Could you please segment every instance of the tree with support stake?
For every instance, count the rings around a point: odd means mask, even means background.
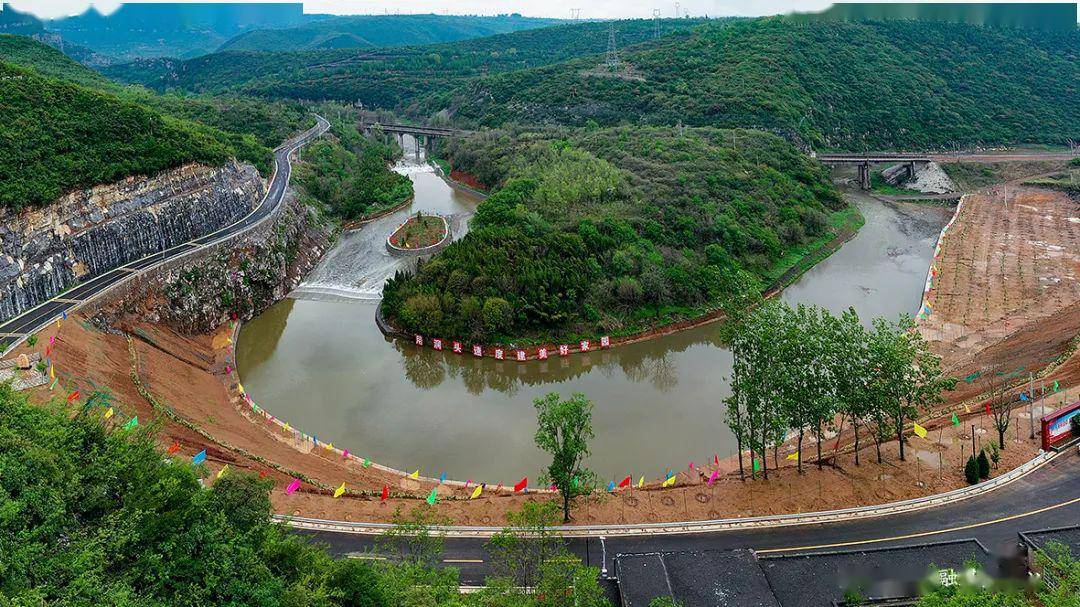
[[[1005,442],[1004,438],[1009,428],[1011,421],[1012,403],[1007,390],[1007,383],[1002,374],[998,371],[996,366],[988,366],[983,368],[982,376],[987,386],[987,393],[986,410],[991,415],[994,427],[997,431],[999,440],[998,445],[1000,449],[1005,449]]]

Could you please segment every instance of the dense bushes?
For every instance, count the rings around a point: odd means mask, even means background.
[[[41,76],[31,71],[0,62],[0,168],[0,205],[17,208],[50,202],[68,189],[111,182],[130,175],[150,174],[193,161],[219,165],[232,156],[265,162],[268,151],[250,136],[228,134],[196,123],[174,118],[133,102],[67,82]]]
[[[441,538],[428,532],[428,525],[440,521],[425,507],[395,518],[399,524],[380,541],[378,549],[387,561],[334,560],[323,548],[271,521],[270,482],[234,467],[202,489],[199,477],[209,477],[203,467],[164,457],[149,435],[150,419],[127,431],[102,420],[104,407],[83,404],[33,407],[7,383],[0,384],[0,605],[152,606],[255,605],[266,607],[403,607],[425,605],[452,607],[607,607],[595,570],[559,549],[545,559],[531,558],[526,565],[537,568],[536,585],[545,592],[527,594],[506,578],[490,579],[490,587],[469,595],[459,594],[457,570],[437,567],[442,557]],[[531,555],[532,540],[508,529],[499,535],[515,541],[497,555],[493,566],[522,554]]]
[[[395,157],[395,149],[379,140],[360,136],[351,120],[332,122],[332,135],[311,143],[304,152],[303,161],[297,168],[297,181],[307,193],[327,206],[330,214],[341,219],[350,220],[402,203],[412,195],[412,183],[407,177],[388,169],[388,164]]]
[[[420,268],[416,277],[398,275],[384,289],[384,311],[405,328],[423,333],[479,340],[595,336],[598,331],[618,334],[719,305],[736,290],[757,290],[789,250],[811,239],[829,236],[829,215],[845,206],[819,164],[801,155],[780,138],[760,132],[704,129],[620,128],[485,133],[442,150],[455,169],[465,170],[498,187],[479,207],[468,235]]]
[[[623,54],[640,79],[587,76],[594,60],[576,60],[476,79],[446,98],[425,100],[423,108],[430,113],[448,107],[459,120],[496,127],[507,122],[583,125],[590,120],[603,124],[643,123],[736,126],[774,130],[822,149],[925,149],[1005,143],[1041,142],[1060,145],[1080,137],[1080,33],[997,29],[970,25],[912,21],[807,23],[779,17],[703,25],[686,39],[677,39]]]

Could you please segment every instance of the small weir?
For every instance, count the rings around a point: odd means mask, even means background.
[[[263,408],[311,434],[398,469],[419,470],[425,475],[506,483],[538,475],[547,458],[534,447],[535,415],[532,400],[548,392],[583,392],[596,403],[591,465],[603,479],[630,474],[656,477],[671,468],[734,452],[734,440],[723,422],[723,398],[729,393],[730,353],[720,345],[715,324],[640,343],[561,359],[524,363],[478,359],[386,340],[373,323],[381,282],[408,261],[388,256],[382,241],[410,213],[419,210],[464,216],[471,213],[478,201],[449,187],[428,167],[405,165],[417,189],[412,207],[345,235],[295,294],[244,326],[237,347],[237,360],[244,385]],[[948,219],[950,210],[935,206],[887,205],[857,192],[848,195],[868,220],[857,236],[793,284],[782,296],[788,301],[814,303],[838,312],[853,305],[863,319],[917,312],[936,234]]]

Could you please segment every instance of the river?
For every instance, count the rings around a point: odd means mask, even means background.
[[[544,362],[499,362],[387,342],[373,322],[380,285],[402,262],[385,254],[382,241],[410,211],[423,210],[468,216],[478,200],[447,186],[429,167],[411,162],[396,167],[411,177],[417,194],[410,208],[344,235],[295,294],[244,325],[237,346],[237,361],[243,383],[259,405],[292,425],[356,454],[402,470],[420,469],[423,475],[511,483],[525,475],[536,478],[547,460],[534,446],[535,416],[532,399],[548,392],[583,392],[595,402],[591,466],[604,479],[631,474],[657,478],[667,469],[734,453],[734,439],[723,422],[722,398],[729,394],[730,352],[719,345],[715,324],[637,344]],[[951,212],[941,207],[884,204],[855,191],[846,195],[861,209],[867,223],[853,239],[790,286],[782,295],[786,301],[813,303],[837,312],[853,305],[865,322],[874,317],[916,312],[936,236]]]

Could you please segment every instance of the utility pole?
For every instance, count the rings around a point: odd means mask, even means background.
[[[609,27],[609,34],[607,56],[605,64],[609,71],[618,71],[620,65],[620,61],[616,44],[614,24]]]

